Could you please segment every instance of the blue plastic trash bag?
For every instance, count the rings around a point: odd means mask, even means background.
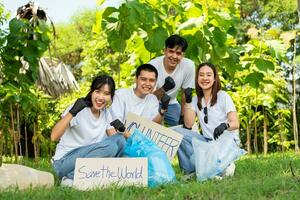
[[[226,131],[220,136],[218,140],[214,140],[209,142],[201,141],[195,138],[194,137],[192,141],[194,152],[195,165],[197,178],[198,181],[203,181],[214,177],[224,172],[228,165],[246,153],[246,151],[242,149],[241,150],[232,135],[233,134]]]
[[[127,140],[124,152],[125,156],[132,157],[148,157],[148,187],[154,187],[165,183],[172,182],[176,181],[175,173],[164,151],[161,150],[158,146],[145,136],[136,128],[133,133]]]

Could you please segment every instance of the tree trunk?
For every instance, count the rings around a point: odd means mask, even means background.
[[[12,137],[14,146],[15,153],[14,151],[15,155],[15,161],[17,164],[18,160],[18,146],[17,135],[15,129],[14,122],[15,124],[14,119],[13,107],[12,104],[10,104],[11,120],[11,129],[12,135],[11,133]]]
[[[37,132],[36,123],[34,120],[33,133],[33,138],[34,150],[35,162],[38,163],[38,152],[37,148],[38,150],[37,143]]]
[[[246,128],[247,138],[247,150],[248,154],[252,154],[251,145],[251,136],[250,132],[251,128],[251,120],[249,120],[249,122]]]
[[[19,154],[20,156],[24,155],[22,154],[21,139],[21,134],[20,119],[20,107],[18,103],[17,106],[17,111],[16,109],[17,113],[17,140],[18,144]]]
[[[286,138],[284,134],[283,123],[279,123],[279,129],[280,137],[281,147],[281,151],[284,152],[285,150],[284,143],[286,140]],[[281,122],[282,120],[282,113],[279,113],[278,117],[278,121]]]
[[[255,97],[256,103],[254,117],[254,142],[253,140],[254,144],[253,143],[254,147],[254,150],[257,155],[258,153],[258,146],[257,131],[257,118],[256,120],[257,116],[256,117],[257,109],[257,97],[258,91],[256,88],[256,92]]]
[[[25,155],[27,159],[29,157],[28,148],[28,138],[27,129],[27,125],[25,121],[24,133],[25,131]]]
[[[299,152],[298,139],[298,127],[297,120],[296,105],[297,101],[296,94],[296,62],[295,64],[296,56],[296,51],[297,41],[298,39],[297,34],[294,41],[293,64],[292,65],[292,77],[293,95],[293,106],[292,110],[293,116],[293,129],[295,145],[295,152],[297,153]],[[299,14],[299,2],[300,0],[298,0],[298,16]]]
[[[267,127],[267,116],[265,112],[265,110],[263,107],[264,119],[264,131],[263,129],[264,137],[264,155],[267,155],[268,149],[268,142]]]
[[[254,122],[254,138],[253,142],[254,150],[257,155],[258,152],[258,146],[257,131],[257,121],[255,117]]]
[[[36,123],[36,136],[37,150],[37,156],[39,160],[40,154],[40,142],[39,131],[39,127],[38,118],[37,116]]]

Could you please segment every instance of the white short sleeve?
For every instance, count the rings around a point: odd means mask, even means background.
[[[197,96],[194,96],[192,99],[192,110],[196,112],[198,108],[197,103],[198,99]]]
[[[114,127],[109,124],[113,121],[112,118],[111,114],[108,110],[106,113],[105,111],[105,114],[106,124],[107,122],[106,126],[106,130],[108,130],[114,128]]]
[[[220,93],[220,97],[221,95],[224,96],[220,98],[223,99],[223,108],[225,113],[228,114],[229,112],[236,111],[236,109],[232,99],[226,92],[222,91]]]
[[[184,67],[185,67],[186,74],[185,72],[183,79],[182,88],[185,89],[190,87],[191,88],[195,88],[195,66],[194,62],[191,62],[193,61],[187,59],[185,63],[186,63]]]
[[[126,103],[126,97],[123,97],[122,99],[122,92],[120,89],[116,91],[114,97],[113,96],[113,101],[111,106],[109,110],[112,118],[112,122],[113,121],[117,119],[118,119],[122,122],[126,121],[125,120],[125,114],[126,106],[125,101]]]
[[[122,121],[124,123],[126,119],[127,114],[130,112],[146,118],[150,120],[153,120],[158,113],[159,103],[157,99],[153,94],[149,94],[144,98],[143,99],[136,96],[133,88],[121,88],[116,91],[110,110],[110,112],[112,116],[112,120],[118,119]]]

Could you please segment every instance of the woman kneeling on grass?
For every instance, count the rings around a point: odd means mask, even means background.
[[[55,154],[52,159],[54,169],[61,181],[61,185],[68,186],[72,186],[73,182],[75,165],[76,158],[105,157],[119,157],[122,155],[126,142],[124,137],[120,134],[110,125],[111,117],[106,107],[113,97],[115,90],[115,82],[110,76],[102,75],[95,78],[92,83],[90,91],[85,98],[80,98],[72,105],[67,108],[62,115],[62,118],[54,127],[51,134],[51,140],[54,141],[60,140],[57,145]]]
[[[221,85],[217,69],[212,63],[201,63],[196,72],[196,96],[192,98],[192,90],[185,90],[186,102],[184,110],[184,128],[180,128],[174,129],[178,132],[181,133],[184,137],[178,151],[179,164],[181,168],[186,174],[190,174],[190,178],[195,171],[195,163],[190,159],[194,153],[194,149],[192,145],[192,139],[195,138],[199,140],[208,142],[213,140],[217,140],[220,135],[226,132],[223,137],[231,137],[238,145],[240,141],[238,133],[239,122],[235,106],[230,96],[225,91],[221,90]],[[196,116],[197,116],[199,122],[202,130],[202,135],[197,132],[190,130],[194,124]],[[235,168],[233,161],[221,175],[233,175]]]

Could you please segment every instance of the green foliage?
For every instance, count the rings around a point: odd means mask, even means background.
[[[0,51],[2,51],[2,48],[5,42],[4,36],[6,35],[6,31],[2,27],[5,23],[8,17],[8,15],[9,14],[5,13],[4,8],[2,4],[2,2],[0,2],[0,25],[1,29],[0,34]]]
[[[278,118],[277,120],[274,120],[274,123],[272,129],[278,130],[278,134],[273,134],[268,141],[271,144],[277,144],[278,146],[277,145],[278,150],[281,150],[289,149],[293,143],[292,141],[288,140],[289,136],[291,139],[291,135],[290,130],[292,127],[291,111],[287,109],[279,109],[275,111],[275,116],[279,117]]]
[[[166,30],[160,27],[154,28],[151,27],[155,26],[154,21],[154,14],[153,10],[149,5],[145,3],[141,3],[137,1],[132,1],[121,5],[119,9],[113,8],[108,8],[103,12],[102,19],[102,28],[107,34],[107,39],[114,51],[120,52],[124,52],[126,45],[126,41],[130,39],[134,32],[139,28],[147,32],[147,37],[145,45],[147,49],[151,52],[159,51],[163,47],[164,39],[167,35]]]
[[[119,8],[107,8],[103,11],[99,12],[96,24],[99,36],[104,39],[112,50],[110,52],[118,62],[118,67],[112,69],[122,77],[128,77],[128,70],[125,66],[128,61],[136,66],[142,62],[147,62],[154,56],[159,55],[164,47],[164,40],[171,34],[178,33],[184,36],[188,41],[189,47],[185,55],[194,60],[197,64],[206,61],[211,61],[224,67],[232,76],[239,67],[238,52],[233,47],[235,46],[234,37],[236,33],[235,27],[238,22],[235,11],[231,6],[231,10],[225,9],[215,9],[203,7],[200,3],[192,3],[184,0],[180,6],[177,5],[176,1],[168,3],[160,1],[131,1],[121,5]],[[130,58],[135,58],[137,62],[132,62]],[[96,60],[104,60],[100,58]]]
[[[79,78],[80,72],[75,70],[74,66],[78,65],[82,60],[81,53],[85,45],[93,36],[92,28],[95,23],[96,17],[96,10],[82,10],[72,17],[70,24],[59,24],[55,26],[55,35],[51,39],[51,49],[53,56],[60,58],[64,63],[71,66],[74,70],[76,76]]]
[[[158,52],[165,47],[164,46],[165,39],[163,39],[168,37],[168,34],[166,30],[161,27],[158,27],[153,30],[151,30],[148,34],[148,40],[146,40],[144,44],[145,44],[146,49],[150,51],[148,52]]]
[[[44,22],[40,21],[40,25],[34,27],[27,21],[14,18],[9,23],[9,33],[6,38],[7,39],[7,43],[3,49],[3,52],[1,56],[3,64],[4,81],[9,80],[13,80],[22,87],[21,83],[32,84],[37,80],[38,74],[38,68],[39,56],[40,58],[45,50],[46,52],[49,42],[49,38],[48,36],[49,32],[48,28]],[[24,64],[25,60],[28,64]]]
[[[293,0],[284,1],[278,0],[256,1],[252,1],[242,0],[241,5],[244,15],[242,16],[250,18],[250,22],[256,24],[261,27],[265,27],[268,29],[274,26],[280,27],[283,31],[291,30],[295,24],[297,24],[298,19],[297,18],[297,1]]]
[[[4,139],[5,153],[12,152],[12,145],[14,140],[15,150],[20,142],[18,138],[23,138],[24,133],[21,133],[21,124],[26,125],[30,131],[35,132],[32,140],[33,144],[37,145],[49,153],[49,131],[53,125],[53,119],[49,113],[54,112],[53,108],[54,104],[51,99],[40,91],[35,85],[38,77],[39,63],[39,59],[47,49],[49,44],[49,30],[47,25],[42,21],[31,22],[15,18],[9,21],[9,33],[2,39],[5,41],[0,55],[1,61],[1,70],[0,77],[1,81],[0,94],[1,101],[0,112],[0,121],[5,123],[1,123],[0,130],[4,135]]]

